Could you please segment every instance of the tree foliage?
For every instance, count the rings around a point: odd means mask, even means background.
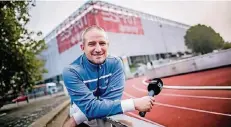
[[[41,32],[36,33],[32,31],[30,31],[26,28],[26,24],[28,23],[30,18],[29,11],[31,8],[33,3],[24,1],[19,1],[15,2],[11,1],[0,1],[0,60],[1,58],[0,67],[0,98],[5,97],[6,93],[10,91],[18,92],[22,90],[22,89],[26,89],[33,86],[36,82],[42,80],[42,73],[45,73],[47,71],[44,68],[44,60],[39,59],[39,55],[46,47],[44,40],[38,40],[34,38],[41,36]]]
[[[193,26],[188,29],[185,36],[184,35],[185,41],[186,46],[190,49],[192,49],[192,52],[197,53],[205,54],[211,52],[216,49],[221,49],[223,46],[224,41],[220,34],[215,32],[211,27],[208,27],[204,25],[199,24],[194,26]]]
[[[225,44],[224,42],[223,49],[230,49],[231,47],[231,42],[226,42]]]

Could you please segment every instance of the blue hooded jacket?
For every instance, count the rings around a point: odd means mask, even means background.
[[[63,71],[63,79],[66,87],[71,99],[71,103],[75,103],[83,113],[84,113],[88,120],[107,117],[107,116],[124,113],[121,105],[121,98],[123,93],[125,82],[125,78],[122,61],[118,58],[110,56],[108,56],[103,64],[97,65],[90,62],[87,58],[85,54],[83,54],[77,59],[67,67]]]

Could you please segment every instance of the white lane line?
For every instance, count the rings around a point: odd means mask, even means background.
[[[226,90],[231,89],[231,86],[173,86],[163,85],[163,88],[173,89],[177,89],[190,90],[190,89],[195,90],[213,90],[211,89],[218,90]],[[147,86],[148,84],[146,81],[146,79],[144,79],[143,78],[142,83]]]
[[[148,83],[145,81],[148,79],[143,79],[142,82],[144,85],[148,86]]]
[[[165,85],[162,87],[170,89],[177,89],[192,90],[230,90],[231,88],[231,86],[169,86]]]
[[[231,117],[231,114],[229,114],[214,112],[205,110],[197,109],[190,108],[186,107],[178,106],[167,104],[157,102],[153,102],[157,105],[159,105],[167,107],[175,108],[187,110],[203,113],[205,113],[217,115],[227,116]],[[131,98],[137,98],[133,96],[125,92],[124,91],[124,95]]]
[[[129,114],[133,116],[134,117],[136,117],[142,120],[156,125],[160,127],[165,127],[165,126],[152,121],[145,118],[141,117],[138,115],[131,112],[127,112],[126,114]]]
[[[214,97],[208,96],[196,96],[188,95],[174,94],[163,94],[165,93],[161,94],[161,95],[168,96],[172,96],[185,97],[194,98],[207,99],[211,99],[224,100],[231,100],[231,98],[220,97],[216,97],[212,96]]]
[[[226,100],[231,100],[231,98],[219,97],[204,96],[198,96],[188,95],[176,94],[172,94],[171,94],[162,93],[158,95],[167,96],[184,97],[194,98],[207,99],[211,99]],[[142,89],[137,87],[137,86],[133,84],[132,87],[137,90],[139,91],[147,94],[147,90]]]

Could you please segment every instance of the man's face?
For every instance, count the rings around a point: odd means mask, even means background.
[[[81,44],[81,49],[83,50],[86,55],[86,56],[92,63],[97,64],[102,64],[105,60],[107,56],[108,50],[108,42],[106,38],[106,34],[102,31],[97,29],[92,29],[85,34],[84,39],[85,37],[85,41],[82,46]]]

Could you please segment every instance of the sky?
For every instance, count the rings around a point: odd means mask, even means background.
[[[181,1],[171,1],[141,0],[102,0],[125,7],[140,11],[172,20],[186,24],[190,25],[203,24],[210,26],[217,32],[222,36],[225,41],[231,41],[231,1]],[[30,10],[31,19],[27,27],[32,30],[38,31],[42,31],[44,37],[53,30],[57,26],[76,10],[86,2],[86,0],[72,0],[62,1],[46,0],[40,1],[42,0],[36,0],[36,6]]]

